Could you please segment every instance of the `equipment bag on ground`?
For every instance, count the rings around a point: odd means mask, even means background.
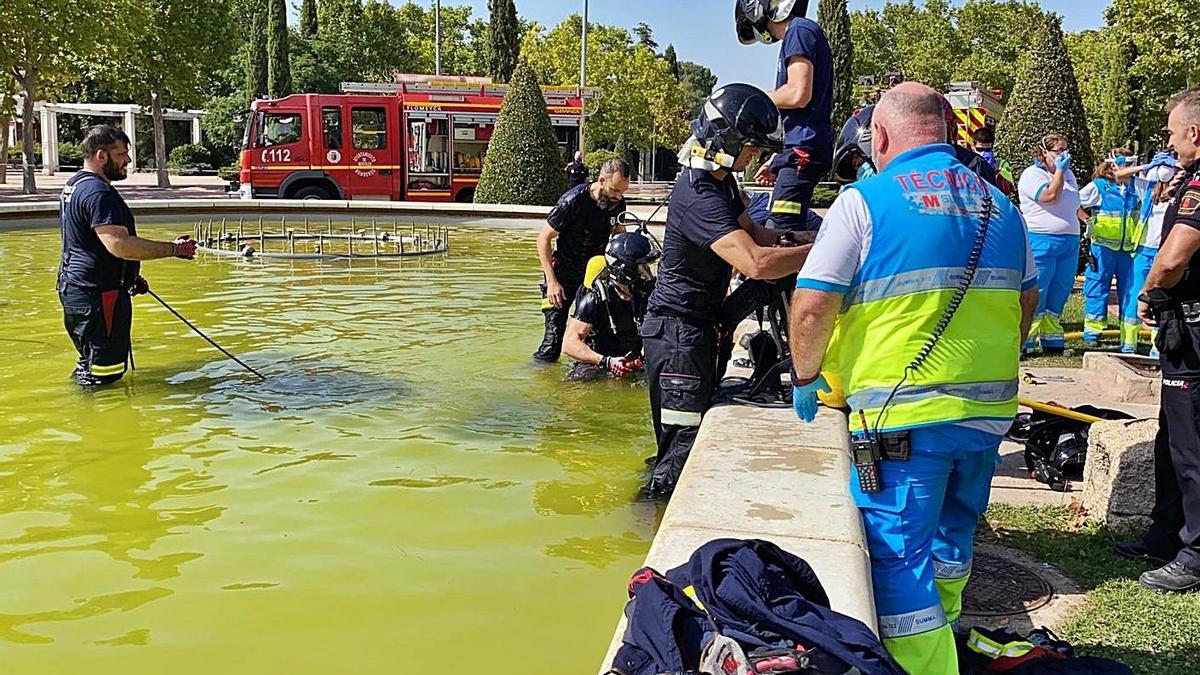
[[[717,539],[697,548],[687,563],[662,574],[646,566],[632,576],[628,588],[630,599],[625,608],[627,627],[609,672],[621,675],[657,675],[663,673],[705,673],[713,675],[754,675],[758,673],[804,673],[882,675],[904,674],[866,624],[830,609],[829,598],[813,570],[805,561],[763,540]]]

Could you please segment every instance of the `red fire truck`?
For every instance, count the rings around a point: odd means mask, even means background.
[[[442,82],[418,81],[395,83],[342,83],[342,94],[296,94],[278,100],[256,100],[248,113],[240,160],[239,195],[245,199],[281,198],[296,199],[355,199],[472,202],[506,87],[485,82]],[[577,89],[543,87],[547,108],[565,162],[577,150],[582,100]]]

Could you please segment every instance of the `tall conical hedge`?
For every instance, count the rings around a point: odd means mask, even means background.
[[[475,196],[475,202],[535,205],[553,205],[567,187],[564,165],[546,108],[544,97],[530,65],[522,57],[511,80],[497,120]]]
[[[820,0],[818,11],[818,22],[827,35],[833,60],[834,84],[834,99],[831,118],[834,129],[839,129],[853,112],[855,103],[853,95],[853,43],[851,33],[851,21],[846,0]]]
[[[1006,107],[1003,118],[997,130],[996,148],[999,155],[1010,162],[1014,168],[1027,166],[1031,161],[1031,152],[1045,134],[1055,132],[1065,134],[1070,141],[1073,171],[1082,183],[1091,175],[1094,162],[1090,135],[1075,73],[1064,41],[1060,18],[1052,13],[1046,13],[1043,26],[1035,32],[1030,52],[1019,69],[1012,96]]]

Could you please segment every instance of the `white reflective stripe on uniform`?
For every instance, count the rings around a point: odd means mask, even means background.
[[[934,559],[933,562],[935,573],[935,578],[942,579],[960,579],[970,575],[972,568],[972,562],[968,561],[964,563],[947,563]]]
[[[913,293],[956,288],[961,282],[965,274],[965,267],[940,267],[915,270],[896,274],[888,277],[863,282],[849,300],[850,304],[860,304]],[[979,268],[971,285],[971,289],[988,289],[1020,291],[1023,284],[1023,272],[1017,269],[997,268]]]
[[[891,398],[891,404],[910,403],[934,397],[947,396],[982,402],[1002,403],[1017,397],[1019,385],[1017,379],[1008,380],[962,383],[948,383],[900,387],[893,396],[893,387],[879,387],[864,389],[848,397],[847,402],[853,410],[862,410],[880,408]]]
[[[878,620],[881,638],[899,638],[928,632],[947,625],[947,622],[943,607],[938,605],[913,612],[894,615],[879,615]]]
[[[989,419],[983,418],[979,419],[966,420],[953,423],[953,426],[958,427],[975,430],[1000,436],[1005,436],[1012,426],[1012,419]],[[1047,334],[1042,334],[1043,339]]]
[[[698,412],[682,411],[664,408],[660,412],[660,423],[663,425],[689,427],[698,427],[701,423],[702,417],[702,413]]]

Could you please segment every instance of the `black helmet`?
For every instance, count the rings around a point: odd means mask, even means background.
[[[1053,489],[1061,491],[1066,489],[1068,481],[1082,479],[1087,456],[1089,423],[1037,411],[1024,424],[1024,433],[1028,434],[1025,443],[1025,455],[1026,467],[1032,478],[1048,485]],[[1071,409],[1077,412],[1109,420],[1132,419],[1130,415],[1119,411],[1083,405]],[[1022,423],[1017,421],[1014,427]]]
[[[857,168],[852,160],[856,157],[861,157],[874,167],[872,148],[871,144],[872,136],[871,122],[875,105],[869,105],[855,112],[843,126],[836,143],[833,161],[835,176],[846,182],[853,182],[857,177]]]
[[[681,164],[714,170],[720,168],[730,169],[745,147],[753,146],[776,151],[783,149],[784,133],[780,112],[772,100],[761,90],[751,85],[736,83],[720,87],[706,102],[698,119],[690,123],[695,144],[687,157],[681,157]],[[697,166],[690,160],[695,156],[703,166]]]
[[[654,280],[649,265],[659,258],[659,252],[649,238],[639,232],[628,232],[615,235],[609,243],[605,252],[608,274],[613,280],[631,287]]]
[[[809,0],[735,0],[735,26],[738,38],[742,44],[747,45],[759,42],[770,44],[777,41],[767,30],[768,21],[781,22],[806,14]]]

